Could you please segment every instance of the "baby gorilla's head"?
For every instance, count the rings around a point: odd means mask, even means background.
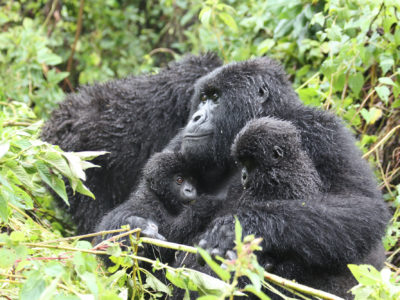
[[[161,152],[153,155],[149,160],[144,168],[144,178],[149,189],[153,192],[169,211],[178,213],[180,208],[185,204],[192,203],[197,197],[196,181],[193,177],[189,175],[189,171],[181,154],[180,153],[166,152]]]
[[[242,185],[250,194],[267,196],[276,199],[296,199],[309,196],[319,191],[321,183],[319,176],[307,154],[302,149],[301,138],[299,133],[295,126],[289,122],[270,117],[264,117],[247,122],[246,126],[238,134],[232,147],[232,154],[235,159],[240,162],[242,166]]]

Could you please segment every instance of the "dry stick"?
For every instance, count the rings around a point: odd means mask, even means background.
[[[14,126],[22,126],[27,127],[31,125],[32,125],[32,123],[22,122],[18,122],[8,121],[3,123],[3,127]]]
[[[300,284],[294,282],[283,278],[265,271],[264,274],[264,278],[273,283],[283,287],[287,287],[306,294],[324,299],[333,300],[343,300],[343,298],[337,296],[323,291],[319,290]]]
[[[102,231],[94,233],[82,235],[75,236],[63,238],[58,239],[54,240],[40,242],[40,244],[57,243],[63,241],[73,240],[78,239],[93,237],[103,235],[114,233],[122,232],[130,230],[127,228],[121,228],[123,229],[110,230],[106,231]]]
[[[43,22],[43,27],[47,27],[46,26],[50,20],[54,13],[57,6],[57,4],[58,0],[53,0],[48,16],[46,18],[44,24]]]
[[[386,142],[395,132],[398,129],[400,129],[400,125],[398,125],[390,130],[382,139],[371,148],[368,152],[363,155],[363,158],[365,158],[369,156],[372,153],[380,146]]]
[[[30,220],[36,224],[39,228],[48,233],[50,233],[49,230],[44,227],[40,224],[36,222],[28,215],[23,211],[11,203],[9,202],[6,204],[11,207],[11,208],[19,213],[27,219]]]
[[[69,73],[71,72],[72,66],[73,57],[75,52],[77,43],[81,32],[82,26],[82,19],[84,7],[84,0],[80,0],[80,6],[78,15],[77,28],[73,44],[71,48],[71,53],[67,63],[67,70],[65,70]],[[64,80],[64,89],[66,85],[66,84]]]

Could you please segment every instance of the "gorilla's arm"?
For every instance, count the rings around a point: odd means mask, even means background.
[[[166,239],[158,232],[158,227],[162,224],[171,222],[169,216],[161,202],[145,193],[143,186],[139,186],[137,191],[134,192],[127,201],[118,206],[105,215],[95,229],[95,232],[119,229],[124,225],[130,225],[131,229],[136,228],[141,228],[144,235],[150,237],[160,239]],[[96,244],[111,237],[112,233],[105,236],[96,238],[94,242]]]
[[[185,207],[181,213],[168,225],[168,232],[166,234],[168,241],[190,245],[193,245],[194,239],[200,232],[204,231],[206,227],[212,220],[215,216],[215,212],[219,210],[224,202],[225,199],[218,196],[205,195],[201,195],[194,204]]]
[[[388,220],[387,210],[384,203],[378,203],[370,198],[346,195],[346,202],[341,195],[329,195],[324,199],[308,200],[304,201],[298,200],[274,200],[266,202],[256,202],[249,199],[236,213],[243,227],[244,234],[255,234],[255,236],[263,238],[263,253],[271,253],[277,257],[292,257],[310,266],[329,267],[333,269],[349,263],[356,263],[367,254],[384,233],[384,229]],[[203,236],[209,251],[217,249],[220,255],[226,255],[227,251],[233,247],[234,227],[234,216],[225,216],[216,219],[213,224],[214,228]],[[377,220],[372,227],[371,220]]]

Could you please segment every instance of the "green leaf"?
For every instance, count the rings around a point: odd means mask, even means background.
[[[194,286],[197,288],[194,291],[201,291],[205,293],[220,296],[221,294],[230,290],[230,286],[226,283],[216,278],[206,274],[190,269],[184,269],[180,272],[181,277],[186,277],[186,280],[189,280],[189,284],[187,286],[190,290],[194,290],[190,288]]]
[[[23,185],[24,185],[30,189],[34,189],[33,183],[32,181],[32,177],[27,173],[23,167],[16,162],[14,161],[8,161],[6,164],[6,165]]]
[[[8,152],[10,145],[7,141],[6,143],[4,143],[0,144],[0,159]]]
[[[74,154],[83,160],[91,160],[97,157],[103,155],[108,154],[111,152],[103,151],[83,151],[79,152],[73,152]]]
[[[39,63],[43,63],[49,65],[56,65],[61,63],[62,62],[62,58],[59,56],[53,53],[52,53],[47,49],[49,51],[40,51],[38,52],[38,56],[37,58]]]
[[[52,151],[47,151],[39,156],[39,158],[56,168],[62,174],[67,177],[73,177],[73,175],[66,160],[64,158],[60,153]]]
[[[373,124],[382,117],[382,110],[374,107],[373,107],[369,110],[363,108],[360,112],[362,116],[368,124]]]
[[[349,264],[348,267],[358,282],[362,284],[367,286],[371,286],[376,284],[381,281],[381,276],[380,272],[370,265],[360,265],[358,266],[353,264]]]
[[[77,183],[76,190],[76,191],[80,193],[81,194],[88,196],[94,199],[95,199],[95,195],[80,181]]]
[[[8,202],[6,198],[3,195],[2,191],[0,189],[0,217],[5,224],[7,224],[8,220]]]
[[[209,26],[210,19],[212,11],[210,7],[206,6],[200,11],[199,16],[199,18],[202,24],[206,26]]]
[[[219,13],[218,16],[225,24],[235,32],[239,31],[238,30],[238,28],[236,22],[231,15],[227,14],[229,13],[221,12],[223,13]]]
[[[23,286],[20,291],[20,295],[19,295],[21,300],[33,300],[40,299],[41,294],[43,293],[46,287],[46,284],[43,278],[43,274],[42,274],[38,271],[33,271],[28,278]]]
[[[10,239],[15,242],[21,242],[25,240],[25,236],[23,232],[17,231],[13,231],[10,235]]]
[[[380,62],[379,64],[382,70],[382,74],[384,75],[385,74],[392,68],[394,64],[394,60],[392,54],[390,53],[384,53],[379,56]]]
[[[235,238],[236,242],[241,242],[242,240],[242,228],[240,223],[237,217],[235,215]]]
[[[172,297],[172,293],[168,286],[166,285],[158,279],[152,274],[146,270],[143,269],[143,271],[146,275],[146,285],[147,285],[153,289],[155,291],[163,292],[164,293],[171,297]]]
[[[96,297],[97,298],[99,291],[96,280],[96,278],[95,274],[87,272],[82,273],[84,274],[79,274],[80,277],[88,288]]]
[[[388,87],[386,86],[377,86],[379,87],[375,87],[375,90],[382,101],[386,104],[388,104],[390,93],[390,91]]]
[[[272,39],[266,39],[258,45],[257,50],[258,55],[262,55],[266,53],[275,45],[275,41]]]
[[[213,295],[204,295],[206,296],[202,296],[198,298],[196,299],[198,300],[217,300],[221,299],[220,297]]]
[[[358,96],[364,84],[364,78],[362,74],[360,73],[356,73],[349,76],[349,85],[353,92]]]
[[[254,286],[248,285],[244,288],[244,291],[250,292],[257,296],[260,299],[265,300],[269,300],[271,299],[260,290],[256,289]]]
[[[311,21],[311,25],[316,24],[318,24],[322,26],[323,27],[325,22],[325,18],[323,14],[320,12],[316,14],[315,14],[312,19]]]
[[[379,77],[379,82],[383,84],[390,85],[394,86],[395,84],[391,78],[389,77],[381,77],[380,79]]]
[[[11,249],[4,248],[0,248],[0,268],[7,269],[13,265],[15,263],[16,257],[15,251],[14,251]]]
[[[219,264],[214,261],[208,253],[208,252],[200,248],[197,248],[200,254],[205,261],[210,267],[221,279],[225,281],[229,281],[231,277],[230,273],[226,270],[222,268]]]
[[[43,181],[57,193],[57,195],[61,197],[68,206],[69,204],[67,195],[64,181],[61,179],[56,175],[51,173],[49,168],[42,162],[38,160],[35,164],[36,167],[40,177]]]
[[[83,180],[86,180],[86,176],[85,173],[82,168],[80,158],[73,153],[68,152],[64,152],[63,154],[65,158],[66,158],[69,164],[69,166],[73,175],[74,176]]]

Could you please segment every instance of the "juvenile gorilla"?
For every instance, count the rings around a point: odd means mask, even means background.
[[[170,152],[161,152],[153,155],[143,169],[143,176],[136,191],[130,195],[129,199],[118,208],[113,210],[105,216],[96,231],[118,229],[123,225],[130,224],[131,228],[140,227],[145,236],[161,239],[166,239],[172,242],[188,244],[193,244],[193,237],[204,229],[222,202],[219,198],[199,195],[196,185],[196,180],[190,173],[190,164],[186,163],[181,154]],[[163,261],[170,261],[172,253],[163,252]],[[144,253],[148,256],[153,256],[153,248],[146,248]],[[98,238],[95,243],[101,242]]]
[[[351,134],[336,117],[327,112],[303,105],[291,87],[282,68],[275,62],[267,58],[259,58],[220,67],[197,81],[192,101],[191,116],[187,125],[179,134],[169,148],[180,150],[184,156],[195,168],[199,189],[211,195],[225,194],[229,190],[229,203],[240,202],[243,190],[240,181],[240,172],[231,156],[230,149],[235,137],[250,119],[268,116],[291,122],[297,129],[300,135],[302,148],[311,160],[321,180],[321,193],[309,204],[304,205],[300,198],[287,202],[289,206],[282,205],[282,201],[270,201],[269,211],[260,210],[259,205],[264,206],[264,199],[259,199],[258,205],[241,206],[235,211],[246,234],[251,233],[264,239],[264,247],[259,257],[268,256],[277,257],[283,261],[286,257],[292,261],[299,262],[304,269],[315,270],[325,270],[341,272],[349,263],[366,262],[374,262],[370,257],[382,247],[381,241],[389,216],[373,175],[367,163],[363,160]],[[205,248],[225,256],[234,246],[234,215],[231,210],[222,207],[218,210],[203,234],[193,238],[194,241],[203,239]],[[130,214],[147,218],[150,212],[131,211]],[[195,258],[187,262],[188,267],[198,268]],[[291,276],[290,270],[281,274]],[[311,271],[307,276],[314,277]],[[379,263],[384,262],[381,256]]]
[[[199,56],[189,56],[160,70],[158,74],[135,76],[80,88],[78,93],[70,94],[53,113],[50,119],[43,128],[42,139],[59,146],[66,151],[104,150],[111,153],[96,158],[94,162],[102,167],[88,170],[86,184],[96,197],[96,200],[69,191],[70,211],[78,228],[78,233],[86,233],[94,229],[95,222],[107,212],[125,200],[131,191],[137,184],[140,171],[147,160],[152,154],[161,150],[187,121],[194,82],[202,76],[221,65],[220,59],[213,53]]]
[[[322,184],[317,171],[307,154],[303,151],[299,132],[290,122],[280,120],[270,117],[264,117],[247,122],[249,123],[242,129],[236,137],[232,147],[232,152],[233,158],[241,163],[242,167],[242,185],[245,190],[237,204],[238,206],[245,205],[252,206],[256,203],[263,202],[269,206],[270,201],[285,200],[306,200],[321,193]]]
[[[313,207],[320,201],[321,183],[319,176],[307,154],[303,151],[298,130],[289,122],[266,117],[251,121],[243,128],[235,139],[232,149],[232,156],[242,164],[242,184],[245,189],[237,204],[237,211],[252,210],[262,211],[272,219],[279,220],[274,224],[283,229],[282,223],[292,220],[291,213],[292,207],[304,206]],[[265,252],[259,256],[259,261],[263,266],[268,265],[269,271],[304,284],[345,297],[350,298],[350,294],[345,292],[357,283],[348,269],[329,265],[317,266],[308,265],[302,258],[291,254],[288,248],[285,252]],[[383,249],[378,247],[369,258],[356,263],[370,263],[380,268],[384,257]],[[259,229],[250,225],[245,230],[250,233],[262,234]],[[271,245],[267,245],[264,240],[263,249],[270,249]],[[281,232],[290,236],[292,232]],[[273,297],[277,295],[269,295]]]

